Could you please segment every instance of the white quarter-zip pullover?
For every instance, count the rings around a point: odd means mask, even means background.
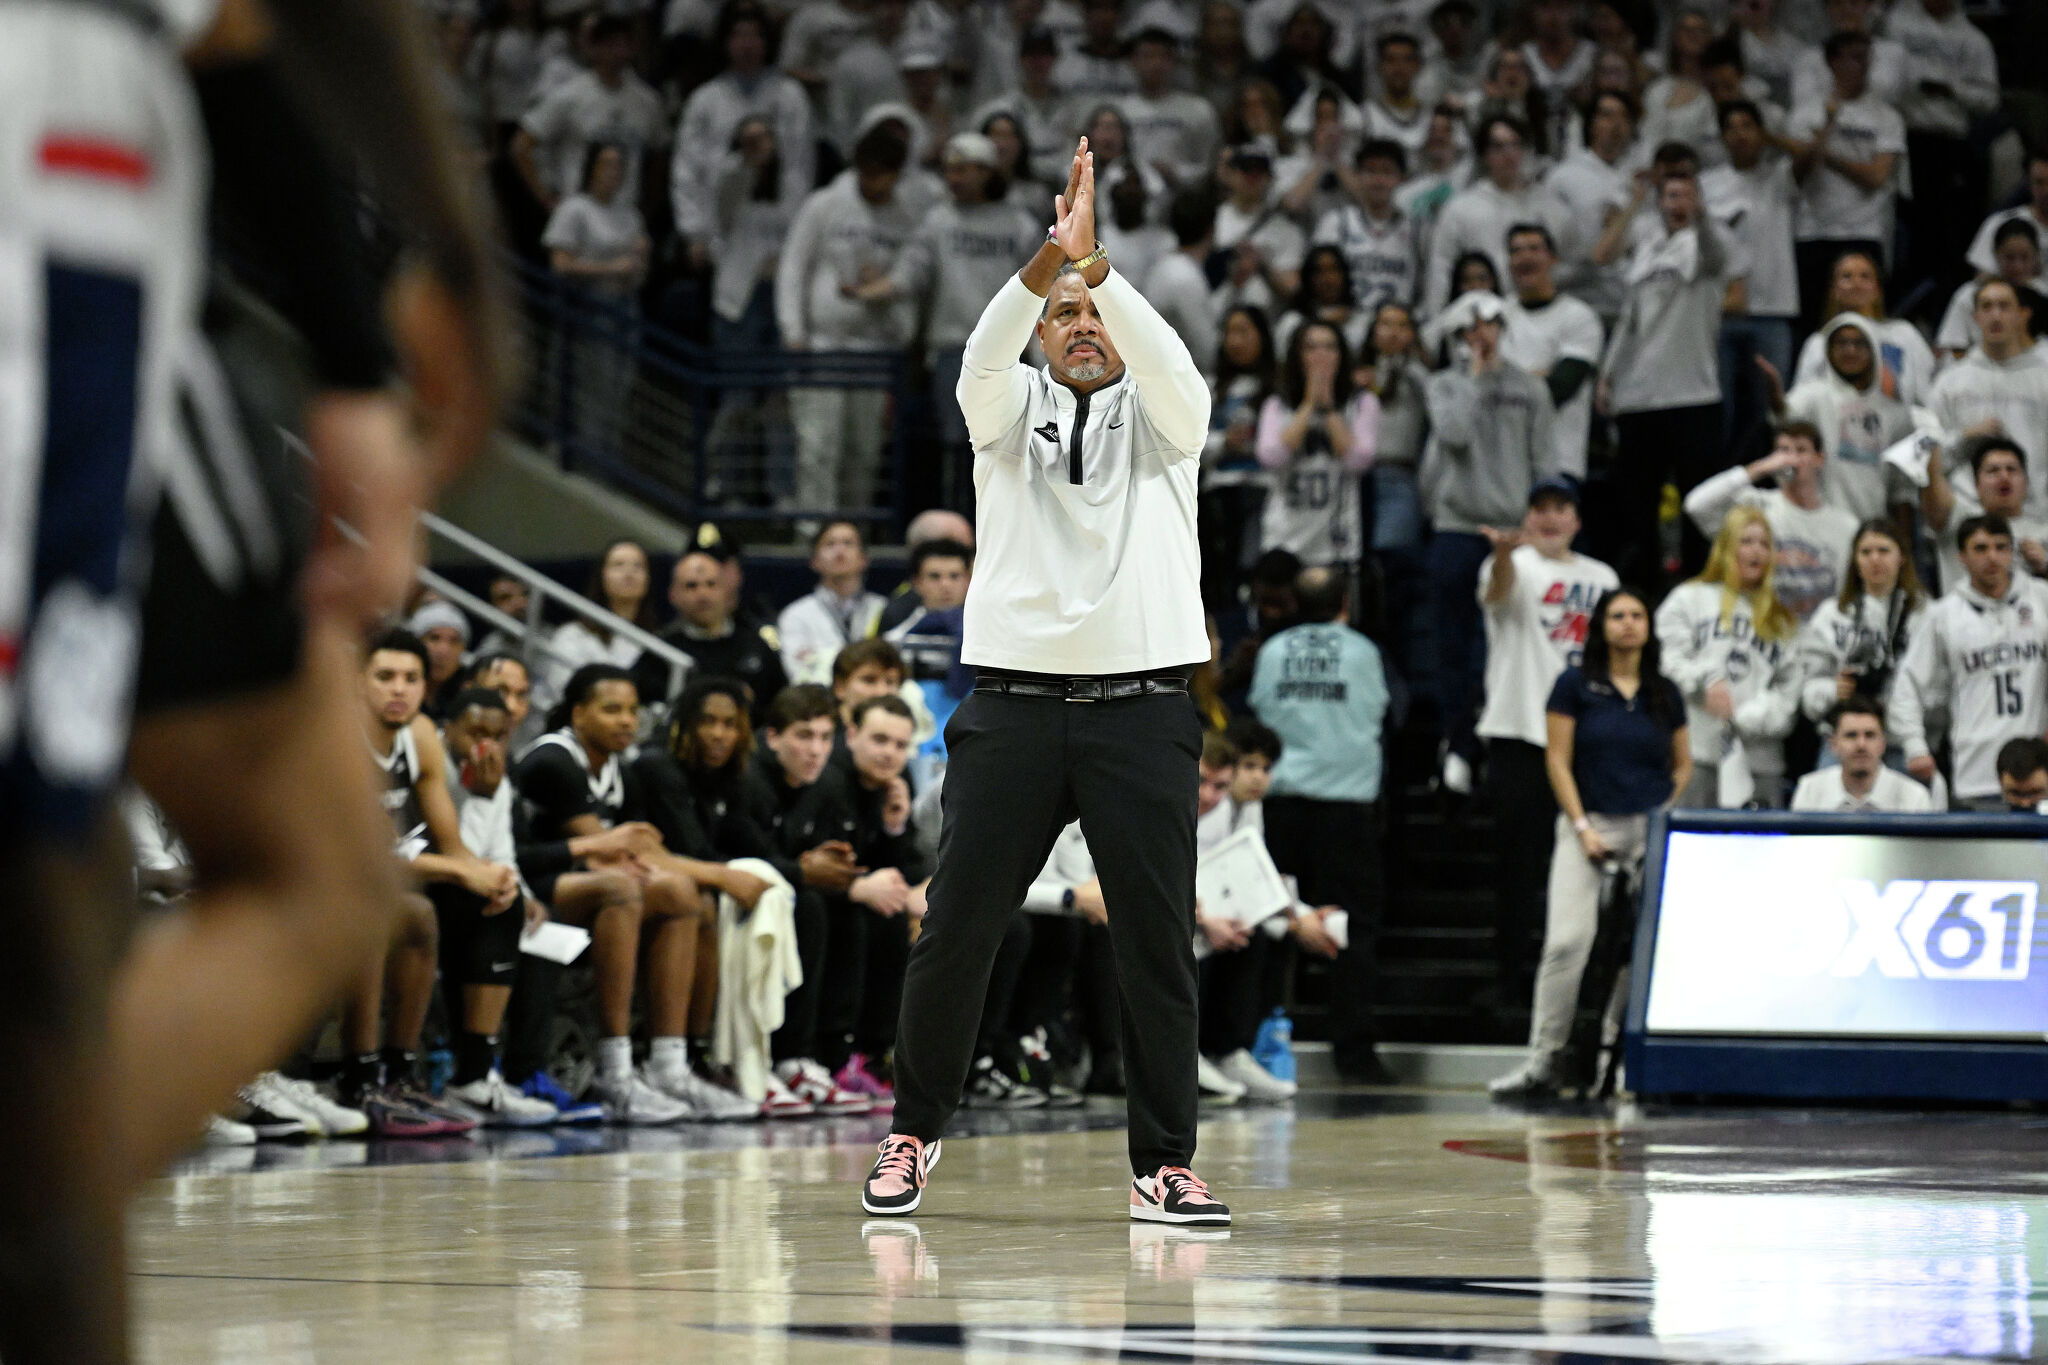
[[[1998,795],[1995,756],[2007,739],[2040,735],[2048,721],[2048,586],[2019,574],[2001,598],[1987,598],[1966,581],[1928,609],[1926,625],[1914,634],[1891,694],[1887,730],[1911,760],[1929,753],[1925,712],[1944,705],[1948,711],[1954,756],[1953,793],[1964,800]]]
[[[1071,675],[1108,675],[1191,665],[1209,656],[1200,595],[1196,508],[1200,455],[1208,435],[1209,389],[1180,337],[1114,268],[1091,295],[1126,370],[1118,380],[1084,395],[1018,361],[1045,304],[1014,275],[990,302],[967,345],[957,393],[976,454],[978,555],[966,605],[963,661],[976,666]]]

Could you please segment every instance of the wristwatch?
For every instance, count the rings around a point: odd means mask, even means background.
[[[1061,906],[1063,911],[1072,912],[1076,905],[1076,897],[1074,888],[1068,887],[1063,890],[1061,896]]]
[[[1091,254],[1079,259],[1069,258],[1072,264],[1078,269],[1084,270],[1107,258],[1108,254],[1107,248],[1099,242]],[[1057,238],[1057,224],[1047,226],[1046,239],[1049,244],[1059,245]]]

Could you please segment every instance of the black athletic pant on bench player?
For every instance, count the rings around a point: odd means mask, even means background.
[[[979,692],[967,697],[946,727],[948,758],[940,851],[922,934],[910,953],[895,1054],[895,1130],[928,1141],[941,1136],[961,1097],[994,958],[1015,913],[1064,826],[1078,816],[1101,878],[1121,993],[1121,1038],[1128,1090],[1130,1154],[1134,1173],[1191,1164],[1196,1138],[1197,995],[1193,949],[1196,791],[1201,728],[1188,697],[1174,692],[1087,703]]]

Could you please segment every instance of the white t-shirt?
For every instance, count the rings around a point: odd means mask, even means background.
[[[1890,105],[1866,95],[1841,106],[1828,149],[1847,160],[1863,163],[1888,152],[1901,158],[1888,181],[1876,191],[1868,191],[1825,163],[1817,165],[1801,187],[1795,224],[1798,240],[1877,240],[1889,247],[1906,146],[1906,130],[1900,114]],[[1827,120],[1824,104],[1808,104],[1790,116],[1788,135],[1802,142],[1810,141]]]
[[[1930,813],[1933,809],[1930,792],[1918,782],[1889,768],[1879,767],[1871,790],[1863,797],[1853,797],[1846,792],[1839,765],[1813,771],[1800,779],[1790,804],[1793,812],[1856,813]]]
[[[580,260],[611,260],[628,254],[645,236],[644,222],[638,209],[621,194],[604,204],[579,192],[564,199],[550,217],[541,240],[548,249],[563,251]],[[638,284],[637,276],[585,277],[578,277],[584,287],[598,293],[624,296],[632,293]]]
[[[1491,558],[1479,570],[1476,593],[1484,614],[1487,643],[1484,707],[1476,729],[1481,737],[1520,740],[1540,747],[1547,743],[1546,703],[1559,674],[1579,662],[1597,598],[1620,584],[1616,571],[1603,562],[1573,552],[1563,559],[1549,559],[1532,545],[1522,545],[1510,554],[1515,580],[1504,601],[1488,604],[1486,594],[1492,571]]]
[[[582,72],[544,94],[520,123],[540,146],[539,161],[543,176],[559,195],[568,195],[580,189],[586,150],[594,143],[617,143],[624,153],[625,179],[617,197],[630,205],[638,202],[643,153],[666,140],[666,117],[659,96],[633,73],[626,72],[618,89],[607,88],[593,72]]]
[[[1810,510],[1792,501],[1781,489],[1754,487],[1744,466],[1736,466],[1699,484],[1685,499],[1684,508],[1708,538],[1716,535],[1729,510],[1740,504],[1762,509],[1775,541],[1776,565],[1773,584],[1777,597],[1802,623],[1823,603],[1840,593],[1858,523],[1854,513],[1826,502]]]
[[[1560,293],[1550,303],[1531,309],[1512,299],[1507,306],[1507,325],[1501,341],[1501,355],[1509,363],[1543,377],[1565,360],[1581,360],[1598,369],[1605,340],[1604,329],[1595,311],[1581,300]],[[1554,426],[1559,468],[1577,478],[1585,477],[1595,377],[1590,374],[1570,400],[1557,409]]]
[[[1355,304],[1370,317],[1386,302],[1412,304],[1420,289],[1421,247],[1414,220],[1396,206],[1387,220],[1375,220],[1357,203],[1347,203],[1323,215],[1314,228],[1312,244],[1336,246],[1343,254],[1350,271]]]
[[[1762,317],[1795,317],[1800,311],[1794,248],[1794,210],[1799,190],[1788,158],[1773,155],[1745,172],[1727,164],[1703,172],[1699,184],[1707,208],[1745,248],[1749,261],[1747,292],[1749,314]]]

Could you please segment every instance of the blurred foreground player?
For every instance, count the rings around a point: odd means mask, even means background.
[[[0,1135],[0,1356],[11,1364],[124,1360],[121,1218],[129,1189],[197,1133],[206,1113],[289,1050],[387,931],[395,887],[350,691],[359,623],[396,597],[408,577],[413,506],[488,430],[493,405],[484,234],[447,168],[451,141],[429,109],[432,84],[399,1],[173,0],[54,4],[0,3],[0,382],[9,396],[0,433],[0,718],[0,874],[15,942],[0,981],[0,1045],[19,1060],[13,1087],[25,1117]],[[251,416],[200,334],[209,138],[217,206],[240,190],[294,230],[256,234],[285,255],[267,296],[306,345],[309,397],[281,397],[279,414],[310,437],[317,522],[265,471],[243,434]],[[186,910],[160,918],[116,973],[129,856],[105,797],[128,750],[136,680],[163,709],[133,736],[133,766],[192,848],[201,893]],[[346,197],[323,175],[314,127],[343,136],[419,253],[390,300],[424,433],[391,394],[378,290],[358,291],[319,247],[351,236]],[[140,626],[152,528],[170,607],[165,632]],[[343,516],[361,539],[290,537],[286,508],[304,526]],[[193,84],[228,99],[233,117],[203,122]],[[288,378],[273,347],[259,349],[274,381]]]
[[[1129,1093],[1132,1219],[1223,1226],[1231,1214],[1192,1172],[1197,1106],[1197,992],[1193,951],[1196,769],[1202,729],[1186,692],[1190,668],[1210,654],[1199,591],[1195,488],[1210,406],[1206,385],[1180,338],[1108,263],[1095,235],[1094,161],[1082,139],[1047,243],[989,304],[967,345],[958,392],[976,454],[979,559],[967,599],[962,659],[979,670],[977,686],[949,722],[943,833],[923,931],[910,954],[895,1053],[896,1120],[861,1196],[869,1214],[915,1211],[969,1070],[993,961],[1010,922],[1064,827],[1078,816],[1099,869],[1122,996],[1121,1037]],[[1017,363],[1034,327],[1049,362],[1042,373]]]

